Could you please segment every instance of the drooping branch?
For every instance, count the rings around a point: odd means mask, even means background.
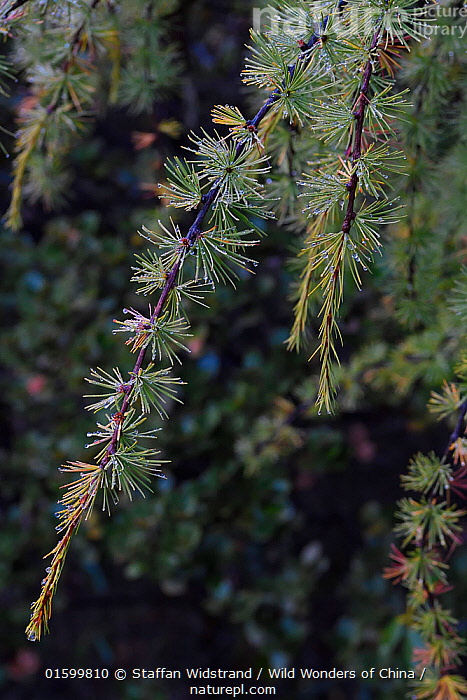
[[[219,183],[214,183],[208,192],[203,196],[200,209],[186,235],[188,242],[188,249],[194,246],[198,236],[201,232],[203,223],[209,211],[219,192]],[[151,316],[151,323],[160,317],[163,312],[169,296],[175,284],[180,268],[182,257],[178,258],[170,272],[163,288],[158,302]],[[280,96],[280,89],[275,89],[253,118],[246,122],[246,126],[251,126],[257,131],[258,126],[271,109]],[[297,62],[287,68],[292,75],[295,71],[298,61],[310,61],[310,51],[320,40],[319,36],[313,33],[309,41],[300,46],[301,54]],[[116,425],[108,450],[101,463],[104,465],[108,463],[111,455],[116,448],[119,426]],[[143,365],[147,347],[143,347],[140,351],[137,361],[131,375],[136,376]],[[132,388],[131,383],[125,391],[121,412],[124,414],[128,407]],[[245,147],[245,143],[239,142],[236,147],[235,155],[238,159]],[[326,16],[323,21],[323,28],[327,26],[328,19]]]
[[[79,116],[84,110],[75,89],[68,84],[72,69],[77,63],[76,56],[80,48],[87,21],[83,19],[67,43],[68,49],[60,67],[62,75],[58,87],[54,89],[50,101],[46,104],[41,105],[40,100],[36,106],[34,100],[32,108],[21,113],[19,119],[20,125],[15,148],[17,154],[14,164],[14,177],[12,185],[12,198],[6,216],[7,224],[14,229],[18,229],[21,223],[21,202],[23,194],[23,185],[29,163],[33,155],[43,143],[44,133],[60,110],[65,108],[63,100],[68,88],[70,99],[70,104],[73,104]],[[101,0],[91,0],[88,8],[90,12],[96,8]],[[12,11],[10,7],[3,19],[8,18]],[[15,7],[20,6],[15,3]]]
[[[340,236],[330,269],[332,275],[324,288],[324,302],[321,312],[323,318],[320,327],[321,344],[312,357],[319,351],[321,368],[317,400],[317,405],[320,413],[324,404],[327,411],[331,412],[331,398],[330,390],[334,390],[334,382],[332,374],[332,362],[338,359],[333,343],[333,338],[337,335],[340,339],[340,333],[336,322],[335,311],[341,305],[343,290],[343,269],[348,235],[356,215],[355,208],[355,201],[359,183],[359,179],[356,166],[362,155],[362,140],[366,106],[368,102],[368,94],[373,68],[373,60],[372,53],[377,47],[381,31],[381,27],[375,32],[370,46],[369,57],[364,70],[360,91],[353,109],[355,124],[351,161],[353,170],[350,180],[345,184],[348,191],[348,201]]]
[[[41,596],[32,605],[31,619],[26,631],[28,639],[32,641],[39,640],[43,629],[47,629],[47,625],[51,614],[51,603],[73,533],[77,531],[81,522],[91,511],[100,485],[106,484],[107,466],[118,452],[123,422],[131,413],[132,396],[135,383],[142,369],[146,356],[148,345],[144,343],[140,346],[135,344],[132,349],[140,348],[133,370],[129,373],[132,379],[121,385],[121,408],[111,416],[110,424],[106,427],[110,432],[107,446],[97,459],[98,465],[88,465],[80,462],[70,463],[61,470],[67,472],[80,472],[80,478],[71,484],[68,492],[59,502],[64,508],[58,514],[61,520],[56,530],[65,533],[50,555],[53,555],[51,566],[46,569],[47,575],[42,583]],[[199,210],[185,237],[180,240],[177,256],[166,276],[165,282],[161,290],[159,299],[148,321],[150,326],[163,315],[169,298],[175,287],[184,258],[196,244],[201,235],[204,221],[221,190],[222,178],[218,178],[201,198]],[[254,117],[244,125],[256,131],[258,126],[280,96],[280,90],[275,89]],[[297,62],[288,68],[292,76],[299,61],[308,61],[311,49],[318,43],[319,37],[314,33],[308,43],[300,46],[301,54]],[[241,156],[246,144],[239,142],[235,149],[235,160]],[[82,32],[78,30],[75,34],[76,45],[78,45]],[[50,111],[55,110],[55,104],[52,104]]]

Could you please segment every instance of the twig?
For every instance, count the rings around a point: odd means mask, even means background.
[[[354,207],[359,179],[355,168],[352,176],[346,185],[349,195],[347,207],[342,226],[342,235],[336,257],[336,263],[328,286],[325,292],[325,303],[323,307],[323,319],[320,334],[322,341],[319,349],[322,367],[317,402],[320,413],[323,402],[330,412],[330,401],[327,395],[327,387],[332,386],[332,379],[330,362],[333,355],[337,357],[335,350],[332,344],[332,338],[336,325],[333,313],[333,303],[337,298],[339,301],[342,291],[342,283],[341,278],[343,261],[344,257],[342,253],[345,241],[356,215]],[[371,52],[375,49],[378,43],[381,31],[380,26],[373,37],[370,49],[370,55],[365,68],[360,92],[356,102],[353,114],[356,121],[353,144],[352,158],[353,167],[361,157],[362,139],[365,111],[368,101],[367,96],[373,69]]]
[[[365,110],[368,100],[367,96],[373,68],[371,55],[370,55],[365,70],[359,97],[356,103],[357,106],[353,113],[356,121],[354,143],[352,154],[352,165],[355,165],[361,157],[362,138]],[[342,232],[348,234],[355,216],[354,206],[358,183],[358,176],[355,170],[346,186],[349,192],[349,199],[342,227]],[[381,30],[378,29],[373,38],[370,50],[370,54],[377,46]]]
[[[29,1],[30,0],[15,0],[9,8],[8,8],[2,13],[1,18],[2,20],[6,20],[13,12],[21,7]],[[6,4],[5,2],[4,5]]]

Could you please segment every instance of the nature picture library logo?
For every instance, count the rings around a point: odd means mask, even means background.
[[[333,33],[340,38],[351,38],[363,33],[369,33],[381,17],[381,9],[376,5],[365,6],[348,4],[336,10],[335,1],[323,0],[298,7],[286,7],[282,10],[271,6],[253,8],[253,30],[259,33],[286,34],[302,40],[315,30],[319,34],[324,23],[328,33]],[[406,9],[397,5],[390,5],[386,12],[388,23],[396,19],[401,27],[410,25],[412,38],[421,39],[437,35],[449,35],[464,38],[467,32],[467,6],[453,7],[437,2],[423,7]]]

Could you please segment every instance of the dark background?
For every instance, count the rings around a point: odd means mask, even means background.
[[[404,386],[397,362],[404,364],[404,354],[380,362],[382,382],[372,384],[355,364],[344,381],[342,404],[336,417],[318,417],[313,406],[317,365],[307,362],[313,343],[299,355],[287,352],[284,345],[292,320],[290,259],[300,243],[293,230],[272,225],[255,254],[260,263],[254,276],[242,274],[236,289],[219,286],[207,309],[189,308],[193,337],[179,374],[188,385],[182,389],[183,405],[173,404],[159,440],[168,480],[154,482],[154,493],[116,506],[111,518],[97,510],[74,538],[54,603],[50,632],[39,644],[28,643],[24,636],[30,601],[38,596],[44,554],[55,546],[54,510],[64,479],[56,470],[63,461],[87,458],[83,445],[93,418],[83,410],[84,377],[90,366],[130,368],[129,352],[110,331],[123,306],[145,307],[129,281],[133,253],[146,249],[136,231],[143,223],[149,228],[161,216],[158,201],[144,184],[160,181],[165,156],[181,152],[189,128],[208,127],[212,104],[237,104],[251,112],[251,101],[239,78],[251,17],[250,2],[184,2],[173,17],[170,32],[178,45],[182,69],[177,90],[155,105],[152,113],[135,117],[122,108],[103,113],[70,155],[73,181],[68,202],[58,212],[25,202],[21,232],[2,231],[2,343],[0,359],[2,489],[0,499],[0,694],[7,700],[51,698],[110,698],[172,700],[188,697],[185,681],[114,681],[114,668],[183,669],[197,667],[263,670],[261,682],[269,686],[266,668],[295,667],[297,679],[274,683],[277,697],[320,700],[401,698],[406,689],[405,681],[300,681],[298,668],[367,670],[372,667],[409,669],[414,639],[403,626],[404,592],[380,577],[388,558],[395,501],[400,497],[399,476],[416,451],[444,452],[450,427],[436,423],[424,408],[430,391],[452,376],[453,358],[448,348],[435,358],[425,354],[419,376],[413,370]],[[385,287],[384,261],[379,263],[358,298],[351,294],[344,310],[345,364],[365,356],[365,347],[381,342],[395,351],[413,330],[398,324]],[[467,555],[461,551],[453,563],[452,609],[464,621]],[[46,668],[109,668],[110,680],[45,680]],[[181,124],[179,139],[157,131],[158,123],[172,117]],[[156,132],[156,141],[146,149],[136,150],[134,132]],[[9,161],[2,164],[2,210],[8,207]],[[24,86],[19,85],[1,109],[12,117]],[[181,226],[191,220],[176,212]],[[212,685],[238,684],[215,680]]]

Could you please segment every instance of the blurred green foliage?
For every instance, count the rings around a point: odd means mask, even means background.
[[[23,635],[29,604],[36,594],[44,552],[55,546],[54,513],[63,478],[56,469],[66,459],[85,459],[84,437],[91,423],[82,398],[89,366],[130,367],[129,353],[111,333],[112,320],[124,306],[142,305],[129,282],[134,254],[145,250],[136,230],[168,216],[153,197],[151,187],[163,177],[162,163],[186,141],[162,124],[170,117],[179,120],[184,132],[208,120],[211,104],[247,100],[238,81],[243,46],[251,20],[251,4],[192,0],[174,15],[183,75],[179,96],[153,105],[137,117],[117,107],[101,117],[69,152],[69,202],[54,214],[33,201],[25,205],[21,233],[2,230],[2,343],[0,349],[3,484],[0,499],[1,691],[5,698],[106,697],[171,700],[186,696],[173,684],[97,682],[44,681],[45,667],[215,667],[228,668],[297,666],[320,668],[409,667],[413,640],[401,623],[404,595],[380,577],[391,539],[392,509],[399,492],[397,476],[415,450],[444,450],[448,429],[435,427],[424,408],[430,391],[450,377],[465,335],[446,303],[465,252],[465,76],[462,49],[448,38],[422,45],[403,61],[402,82],[414,90],[416,109],[399,136],[410,149],[411,173],[402,191],[413,233],[404,224],[386,236],[389,249],[361,294],[347,294],[343,313],[346,348],[340,373],[341,411],[335,418],[317,418],[313,405],[318,367],[284,349],[292,320],[291,286],[296,278],[288,261],[300,244],[295,232],[268,224],[268,235],[255,253],[260,263],[255,276],[245,273],[236,288],[218,286],[208,308],[189,308],[194,337],[181,369],[184,405],[173,404],[157,445],[170,463],[146,500],[122,501],[110,518],[97,510],[74,539],[56,601],[51,635],[38,647],[27,644]],[[406,689],[405,682],[285,682],[277,691],[298,699],[397,700]],[[465,621],[465,556],[461,551],[452,564],[456,586],[450,595],[456,616]],[[416,299],[402,282],[410,254],[414,256]],[[11,116],[25,88],[21,82],[0,105]],[[144,133],[156,137],[140,149]],[[9,174],[6,160],[1,173],[4,184]]]

